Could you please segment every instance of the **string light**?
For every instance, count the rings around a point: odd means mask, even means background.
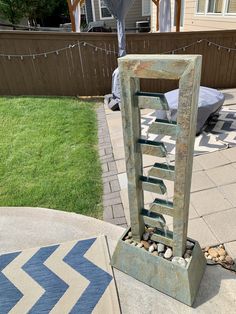
[[[95,52],[99,51],[104,52],[108,55],[113,54],[118,56],[118,52],[114,50],[108,50],[104,48],[99,47],[84,41],[80,42],[78,41],[77,43],[71,44],[62,48],[50,51],[40,52],[42,53],[26,54],[8,54],[0,53],[0,57],[5,57],[9,59],[7,60],[11,60],[14,58],[21,58],[19,59],[23,60],[26,58],[30,58],[37,59],[35,58],[44,56],[46,59],[48,55],[55,54],[58,56],[60,52],[62,52],[66,50],[75,48],[81,46],[85,47],[86,46],[93,48]],[[224,50],[228,52],[235,52],[236,48],[223,46],[205,39],[200,39],[188,45],[160,53],[163,54],[174,54],[179,51],[184,51],[184,52],[189,48],[196,45],[196,44],[200,44],[204,42],[206,42],[208,47],[212,46],[216,47],[219,50]]]

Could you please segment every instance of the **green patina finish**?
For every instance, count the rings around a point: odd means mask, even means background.
[[[157,228],[151,239],[172,247],[174,256],[183,256],[186,246],[192,167],[196,125],[198,99],[201,70],[201,56],[193,55],[164,56],[160,55],[129,55],[119,59],[119,67],[122,92],[122,119],[128,183],[128,191],[132,236],[135,241],[141,241],[146,224]],[[118,243],[112,259],[112,265],[153,287],[191,306],[197,292],[205,267],[205,260],[198,243],[192,240],[195,243],[191,259],[186,267],[181,267],[157,256],[153,256],[147,252],[124,242],[123,236]],[[143,176],[143,169],[142,154],[148,154],[160,157],[166,157],[167,153],[163,143],[141,139],[140,108],[147,108],[165,110],[169,110],[166,99],[162,94],[144,93],[140,91],[140,78],[169,79],[179,80],[179,94],[178,115],[176,123],[166,120],[156,119],[149,128],[150,133],[172,136],[176,141],[175,166],[157,163],[149,170],[148,177]],[[166,191],[166,187],[162,179],[174,181],[174,192],[173,203],[156,198],[151,205],[149,210],[144,208],[144,190],[163,195]],[[173,216],[173,232],[166,231],[163,214]],[[130,260],[136,261],[130,264]]]

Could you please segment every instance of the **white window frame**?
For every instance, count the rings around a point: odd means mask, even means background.
[[[98,0],[99,8],[99,12],[100,20],[108,20],[113,19],[115,18],[111,15],[110,17],[102,17],[102,10],[101,10],[103,6],[101,6],[101,0]]]
[[[228,13],[227,11],[229,0],[226,0],[225,2],[224,11],[225,13],[224,14],[228,16],[236,16],[236,12],[234,13]]]
[[[142,0],[142,16],[151,16],[151,0]],[[150,9],[149,14],[145,14],[144,10],[145,12],[145,1],[149,1],[150,5]]]
[[[205,8],[204,13],[202,12],[197,12],[198,6],[198,0],[196,0],[195,3],[195,16],[200,16],[211,17],[209,16],[216,17],[222,17],[229,18],[233,16],[236,16],[236,12],[234,13],[228,13],[227,10],[229,0],[223,0],[222,9],[222,13],[216,13],[208,12],[207,13],[209,0],[205,0]]]

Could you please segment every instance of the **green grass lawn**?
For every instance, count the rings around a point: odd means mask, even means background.
[[[98,155],[97,144],[97,126],[95,108],[95,104],[83,102],[70,98],[38,98],[24,97],[6,98],[0,97],[0,206],[29,206],[51,208],[79,213],[99,218],[102,216],[102,189],[101,168]]]

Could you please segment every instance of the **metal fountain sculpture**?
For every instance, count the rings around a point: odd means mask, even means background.
[[[119,59],[119,66],[122,95],[122,118],[128,185],[128,190],[131,228],[127,229],[119,241],[112,258],[111,263],[114,267],[158,290],[190,306],[193,304],[205,269],[205,259],[197,241],[187,238],[187,234],[193,157],[197,112],[198,97],[201,72],[201,56],[197,55],[128,55]],[[175,166],[164,163],[154,163],[147,176],[143,176],[143,162],[142,153],[165,158],[167,154],[164,143],[141,138],[140,109],[145,108],[168,111],[168,104],[163,94],[147,93],[140,90],[140,78],[157,79],[170,79],[179,80],[179,98],[177,122],[156,119],[149,128],[150,133],[173,136],[176,141]],[[191,257],[185,265],[178,264],[161,256],[156,256],[134,244],[141,241],[147,227],[153,228],[150,240],[162,244],[172,249],[174,257],[184,257],[187,240],[192,246]],[[163,180],[174,180],[174,191],[173,202],[159,198],[154,199],[149,209],[144,208],[144,191],[149,191],[159,194],[165,194],[167,189]],[[173,231],[166,230],[165,221],[163,214],[173,217]],[[133,244],[124,241],[132,231]]]

